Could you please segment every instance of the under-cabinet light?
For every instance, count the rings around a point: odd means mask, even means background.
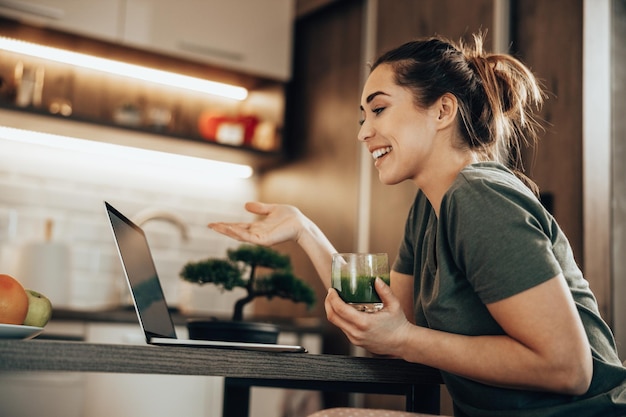
[[[60,49],[0,36],[0,49],[3,50],[45,59],[90,69],[151,82],[167,86],[185,89],[198,92],[210,94],[237,100],[244,100],[247,96],[248,92],[245,88],[155,69],[108,59]]]
[[[28,143],[87,154],[97,157],[100,161],[109,158],[116,160],[122,159],[134,164],[140,163],[158,167],[160,170],[177,174],[186,173],[193,177],[210,181],[218,178],[223,180],[230,179],[243,179],[250,178],[253,173],[252,168],[247,165],[218,161],[195,157],[175,154],[159,151],[143,149],[127,146],[100,142],[46,133],[0,126],[0,139],[9,140],[22,143]]]

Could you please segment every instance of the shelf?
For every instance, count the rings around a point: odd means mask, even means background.
[[[102,56],[119,61],[198,78],[221,82],[246,88],[250,95],[243,101],[235,101],[174,88],[54,62],[0,50],[0,77],[4,82],[0,87],[0,111],[10,113],[10,117],[0,123],[9,126],[57,134],[223,161],[248,164],[257,170],[271,167],[282,161],[284,145],[282,136],[285,95],[285,83],[173,57],[116,44],[81,37],[77,44],[77,38],[61,32],[29,26],[9,21],[0,17],[2,35],[37,43],[45,38],[49,46],[95,56]],[[37,94],[20,90],[24,79],[31,79],[41,70],[43,81]],[[69,106],[71,115],[67,117],[52,113],[54,106]],[[28,108],[17,106],[21,102],[33,95]],[[206,140],[209,135],[217,136],[221,141]],[[162,129],[151,128],[156,123],[162,124]],[[31,103],[40,103],[40,107],[33,107]],[[240,143],[242,128],[245,133]]]
[[[0,124],[9,127],[83,139],[183,155],[249,165],[256,170],[264,170],[280,164],[284,159],[284,155],[280,152],[268,152],[248,147],[233,146],[207,141],[203,139],[165,133],[155,131],[145,128],[138,128],[115,125],[111,123],[54,115],[44,111],[31,108],[24,109],[5,103],[0,103]]]

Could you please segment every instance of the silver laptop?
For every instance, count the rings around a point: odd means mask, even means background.
[[[147,239],[143,230],[111,205],[105,201],[105,206],[118,252],[132,296],[136,312],[147,343],[155,345],[171,345],[195,347],[229,348],[281,352],[307,352],[303,346],[274,344],[182,339],[177,338],[174,325],[165,299]]]

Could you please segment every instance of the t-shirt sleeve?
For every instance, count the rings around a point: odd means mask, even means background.
[[[424,194],[418,190],[414,202],[409,211],[405,225],[404,235],[399,248],[398,254],[392,266],[392,270],[407,275],[414,275],[416,270],[419,269],[417,264],[420,260],[416,258],[416,245],[419,245],[423,236],[422,225],[427,219],[430,206]]]
[[[414,275],[414,243],[411,238],[413,235],[411,217],[415,207],[412,207],[405,226],[404,235],[399,248],[398,254],[392,266],[392,270],[402,274],[410,275]]]
[[[461,177],[460,185],[447,193],[442,202],[440,214],[441,229],[446,231],[449,248],[453,257],[483,303],[488,304],[504,299],[540,284],[557,275],[561,270],[553,251],[553,242],[558,232],[552,217],[531,193],[506,183],[491,182],[483,180],[466,181]]]

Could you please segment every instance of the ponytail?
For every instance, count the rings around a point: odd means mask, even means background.
[[[524,173],[523,162],[521,156],[522,146],[534,145],[538,138],[538,131],[541,127],[535,117],[535,111],[539,111],[543,102],[544,94],[538,82],[530,70],[522,63],[511,55],[503,54],[486,54],[483,49],[483,40],[481,35],[474,35],[474,47],[469,47],[460,42],[459,47],[465,58],[480,80],[484,94],[483,107],[479,118],[474,123],[487,125],[490,134],[494,139],[493,148],[493,159],[506,165],[538,195],[538,188]],[[465,119],[467,115],[461,110],[461,118]],[[473,126],[464,122],[464,126]]]

